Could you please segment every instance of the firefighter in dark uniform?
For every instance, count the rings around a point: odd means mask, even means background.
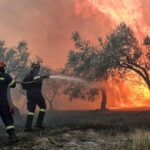
[[[15,133],[15,129],[14,122],[12,115],[12,109],[10,105],[9,104],[7,96],[8,92],[7,94],[8,87],[14,88],[16,85],[16,84],[15,80],[12,79],[9,74],[5,73],[5,66],[6,66],[4,62],[2,61],[0,61],[0,115],[3,122],[6,128],[7,134],[8,132],[10,142],[16,142],[17,140]]]
[[[28,112],[25,127],[25,132],[31,132],[33,131],[32,127],[32,123],[36,106],[37,105],[39,106],[40,110],[35,127],[39,128],[40,129],[44,129],[43,126],[43,122],[46,110],[46,105],[44,97],[43,98],[41,90],[42,88],[42,80],[46,78],[48,78],[48,76],[41,76],[38,74],[40,69],[40,64],[38,63],[33,63],[31,67],[31,71],[24,79],[22,83],[23,90],[24,89],[25,89],[27,93],[27,106]]]

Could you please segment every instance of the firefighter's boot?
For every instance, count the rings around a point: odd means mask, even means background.
[[[45,111],[40,111],[38,116],[37,121],[35,127],[41,130],[44,130],[43,124],[45,113]]]
[[[28,114],[27,117],[25,128],[25,130],[23,131],[28,132],[33,132],[35,130],[32,129],[33,115]]]
[[[8,132],[9,138],[10,139],[8,139],[10,144],[12,144],[18,142],[18,138],[16,137],[15,130],[11,130]]]

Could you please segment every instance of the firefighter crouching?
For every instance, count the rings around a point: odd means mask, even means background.
[[[25,132],[31,132],[33,131],[32,127],[32,123],[34,115],[35,109],[36,109],[36,105],[38,105],[40,109],[40,112],[39,112],[35,127],[36,127],[40,129],[44,129],[43,124],[43,122],[46,110],[46,105],[45,100],[42,94],[42,81],[44,78],[48,78],[48,76],[43,76],[43,77],[38,74],[40,69],[40,64],[38,63],[33,63],[31,66],[31,70],[29,74],[24,78],[22,85],[23,89],[27,90],[26,91],[27,97],[27,106],[28,112],[25,127]]]
[[[0,61],[0,115],[4,124],[6,128],[7,134],[8,132],[10,142],[16,142],[17,140],[15,133],[15,129],[14,122],[11,111],[12,110],[11,105],[10,107],[7,97],[8,92],[7,94],[8,87],[14,88],[16,85],[16,84],[15,80],[12,79],[9,74],[5,73],[5,66],[6,66],[4,62],[2,61]]]

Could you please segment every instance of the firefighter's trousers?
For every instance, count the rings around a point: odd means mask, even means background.
[[[10,111],[10,108],[8,104],[3,104],[5,105],[0,105],[0,115],[3,122],[5,126],[6,130],[8,134],[11,134],[15,132],[14,121],[12,115]]]
[[[37,94],[39,95],[27,95],[28,103],[27,101],[28,116],[27,114],[26,128],[32,128],[32,123],[34,114],[36,107],[36,105],[38,105],[40,109],[40,110],[37,120],[36,125],[41,126],[43,125],[43,121],[45,116],[46,109],[46,105],[45,100],[41,94]]]

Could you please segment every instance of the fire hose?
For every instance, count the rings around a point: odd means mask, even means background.
[[[72,77],[60,75],[49,75],[51,76],[42,77],[42,79],[49,79],[47,78],[52,79],[66,80],[70,82],[74,82],[81,83],[87,86],[91,86],[88,82],[82,79],[76,77]],[[16,83],[20,84],[24,83],[22,84],[27,84],[34,83],[37,81],[25,81],[27,82],[16,81]]]
[[[37,82],[35,81],[28,81],[24,82],[18,81],[15,80],[16,83],[21,84],[29,84]],[[46,79],[50,78],[50,76],[48,77],[43,78],[41,79]]]

